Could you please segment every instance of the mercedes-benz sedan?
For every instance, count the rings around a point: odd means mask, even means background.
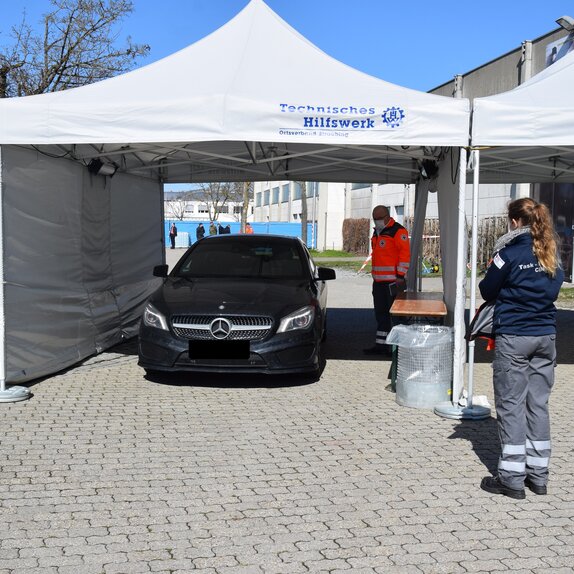
[[[139,335],[139,364],[147,371],[195,371],[261,373],[310,373],[317,376],[321,369],[320,348],[326,332],[327,280],[335,278],[335,270],[316,266],[304,244],[297,238],[267,235],[224,235],[204,238],[193,244],[168,275],[168,265],[154,267],[154,275],[164,277],[163,285],[149,298],[142,317]]]

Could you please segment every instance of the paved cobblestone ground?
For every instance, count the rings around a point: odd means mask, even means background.
[[[556,386],[551,399],[554,448],[549,496],[528,495],[523,502],[490,495],[477,488],[482,477],[494,470],[499,449],[494,418],[483,421],[459,421],[440,418],[428,410],[400,407],[387,387],[389,362],[364,359],[360,349],[371,344],[373,323],[369,279],[345,273],[331,285],[327,365],[319,382],[306,383],[297,377],[238,377],[179,375],[148,381],[137,364],[133,340],[67,371],[31,384],[33,398],[21,403],[1,404],[0,545],[0,574],[200,573],[448,573],[511,571],[515,573],[574,572],[574,479],[572,413],[574,408],[572,336],[574,332],[574,311],[560,312],[559,357]],[[492,399],[489,358],[479,349],[476,368],[476,392]]]

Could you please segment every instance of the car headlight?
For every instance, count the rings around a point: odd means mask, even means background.
[[[146,326],[157,328],[163,330],[168,330],[167,322],[165,316],[158,311],[152,304],[148,303],[145,308],[143,315],[143,321]]]
[[[315,308],[312,306],[306,306],[282,318],[277,332],[280,333],[296,330],[301,330],[306,329],[313,323],[315,315]]]

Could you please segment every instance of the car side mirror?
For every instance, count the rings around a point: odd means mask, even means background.
[[[167,277],[168,273],[168,265],[158,265],[153,268],[153,275],[157,277],[161,277],[163,278]]]
[[[318,267],[317,269],[318,275],[318,279],[323,281],[328,280],[332,280],[336,278],[336,273],[334,269],[330,268],[322,267]]]

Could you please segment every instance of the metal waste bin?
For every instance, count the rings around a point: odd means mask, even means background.
[[[398,346],[396,389],[396,401],[399,405],[418,408],[433,408],[438,403],[451,400],[451,389],[453,354],[453,329],[449,327],[429,325],[415,324],[411,325],[397,325],[392,329],[387,338],[387,343]]]

